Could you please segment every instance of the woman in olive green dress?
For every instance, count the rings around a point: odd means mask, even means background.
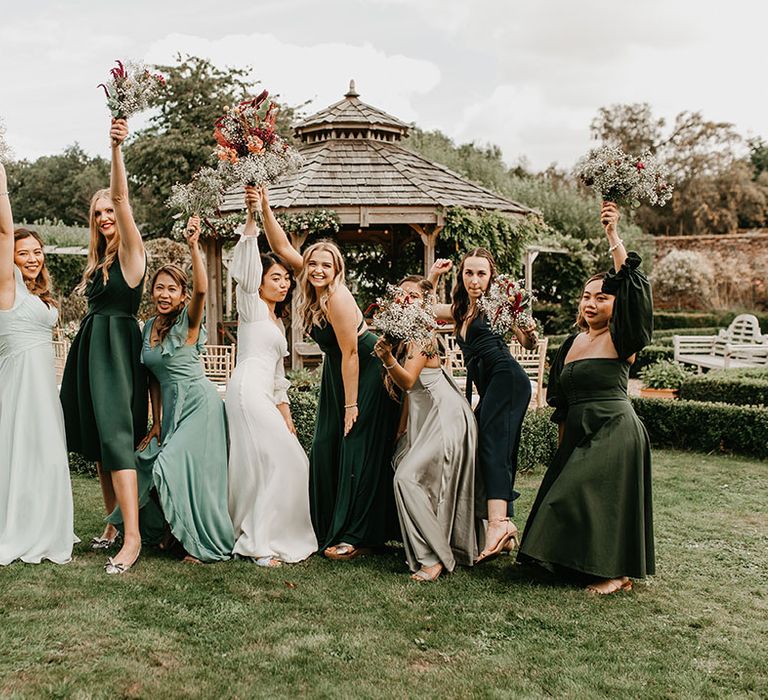
[[[344,261],[338,248],[332,241],[320,241],[308,247],[302,255],[294,249],[270,209],[267,194],[263,189],[262,208],[266,234],[272,250],[296,271],[299,290],[299,314],[291,323],[301,323],[324,352],[324,358],[316,426],[310,456],[310,508],[317,539],[326,557],[336,560],[352,559],[383,543],[398,532],[390,467],[394,446],[399,408],[384,389],[381,362],[372,352],[378,337],[368,330],[362,314],[344,281]]]
[[[202,325],[207,285],[205,266],[199,247],[200,219],[194,216],[186,226],[192,264],[193,285],[190,293],[187,275],[175,265],[166,265],[156,272],[149,288],[158,313],[144,325],[142,359],[148,370],[153,423],[138,452],[139,519],[143,543],[172,545],[174,538],[183,548],[186,562],[211,562],[229,559],[234,543],[234,530],[228,513],[227,464],[227,436],[224,404],[215,387],[205,376],[200,358],[205,342],[205,330]],[[123,521],[119,508],[109,519],[118,526]]]
[[[141,545],[139,529],[135,447],[147,429],[147,395],[146,376],[140,361],[141,335],[136,317],[142,293],[147,262],[143,242],[134,220],[128,197],[128,187],[121,146],[128,134],[127,121],[113,118],[110,133],[112,154],[110,189],[97,191],[90,202],[90,241],[86,268],[78,290],[88,296],[88,311],[72,344],[62,380],[61,393],[68,449],[96,463],[107,514],[119,505],[125,517],[124,545],[105,567],[108,574],[122,574],[130,568],[139,556]],[[102,535],[90,542],[95,549],[108,549],[115,541],[118,531],[108,524]]]
[[[560,430],[560,445],[544,477],[523,534],[518,560],[538,563],[555,572],[593,579],[586,589],[599,595],[632,588],[631,578],[642,578],[655,572],[651,487],[651,454],[648,436],[627,396],[628,371],[636,353],[651,340],[653,312],[650,284],[639,268],[640,258],[634,253],[627,253],[617,233],[618,209],[614,203],[604,202],[601,213],[615,269],[590,279],[583,290],[577,323],[582,331],[566,339],[550,371],[547,396]]]

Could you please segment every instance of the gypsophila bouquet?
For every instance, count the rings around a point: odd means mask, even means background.
[[[610,201],[620,205],[636,207],[644,202],[651,205],[663,206],[672,196],[673,187],[669,180],[666,168],[649,152],[636,156],[628,155],[620,148],[613,146],[603,146],[592,150],[576,164],[576,173],[584,184],[598,192],[604,201]]]
[[[508,275],[498,275],[487,291],[478,301],[479,310],[484,313],[492,330],[503,336],[509,335],[515,327],[527,328],[534,322],[530,312],[533,296],[525,287],[524,282],[516,280]]]
[[[217,144],[216,154],[219,160],[218,169],[224,183],[229,187],[245,184],[252,185],[267,185],[274,182],[284,174],[298,170],[302,163],[301,156],[280,138],[275,129],[278,105],[270,100],[266,89],[257,97],[227,108],[224,115],[215,122],[214,134]]]
[[[5,139],[5,134],[6,130],[4,124],[2,120],[0,120],[0,162],[4,163],[10,161],[12,155],[12,151],[10,147],[7,143]]]
[[[151,73],[143,63],[137,62],[128,62],[124,64],[117,59],[118,67],[110,70],[111,77],[107,82],[97,85],[104,89],[107,99],[107,105],[113,117],[120,119],[127,119],[138,113],[147,109],[155,98],[162,94],[166,87],[165,77],[158,73]]]
[[[385,295],[377,299],[375,303],[376,310],[373,317],[373,324],[389,343],[394,345],[401,342],[413,343],[420,348],[423,353],[430,357],[435,355],[433,333],[437,326],[435,319],[431,301],[427,299],[413,299],[404,294],[402,289],[394,285],[388,285]]]
[[[177,211],[174,217],[177,221],[174,226],[174,232],[185,227],[188,217],[198,215],[204,222],[219,215],[219,209],[224,199],[224,191],[220,176],[217,170],[211,167],[204,167],[195,174],[190,182],[186,184],[177,183],[173,185],[171,195],[166,202],[166,206]]]

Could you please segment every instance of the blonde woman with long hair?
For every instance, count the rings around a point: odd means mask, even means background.
[[[52,297],[42,241],[35,231],[20,228],[14,232],[5,170],[0,162],[0,566],[19,560],[29,563],[38,563],[45,559],[61,564],[70,561],[75,537],[73,533],[73,506],[62,412],[57,395],[51,332],[59,314]]]
[[[382,545],[397,529],[392,490],[391,464],[398,413],[398,404],[389,397],[383,385],[380,360],[372,353],[378,337],[368,329],[362,314],[345,283],[345,265],[340,251],[333,241],[320,241],[308,246],[303,255],[294,248],[269,207],[267,192],[263,189],[261,202],[266,234],[272,250],[296,271],[298,284],[298,318],[294,319],[317,342],[324,354],[321,388],[315,432],[310,455],[310,501],[312,520],[320,546],[328,558],[339,560],[351,559]]]
[[[109,514],[119,505],[124,519],[123,548],[104,566],[108,574],[122,574],[130,568],[139,556],[141,545],[138,521],[138,499],[135,448],[146,432],[148,403],[146,375],[140,361],[142,339],[136,316],[142,295],[146,264],[144,245],[134,220],[128,196],[128,187],[121,146],[128,134],[127,121],[113,119],[110,132],[112,157],[110,190],[99,190],[92,198],[89,217],[90,237],[87,265],[78,289],[88,297],[88,311],[73,342],[62,381],[61,394],[69,449],[96,463],[106,510]],[[91,540],[93,549],[107,549],[115,543],[118,531],[108,523],[102,535]]]

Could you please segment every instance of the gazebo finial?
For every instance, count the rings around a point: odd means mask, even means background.
[[[359,93],[355,90],[355,80],[350,78],[349,89],[345,96],[346,98],[350,98],[359,97]]]

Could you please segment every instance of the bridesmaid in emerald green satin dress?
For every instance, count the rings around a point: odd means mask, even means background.
[[[590,278],[583,291],[577,323],[582,331],[567,338],[550,370],[547,399],[555,409],[553,420],[559,425],[560,445],[543,479],[524,532],[517,560],[524,562],[535,562],[555,572],[593,579],[586,589],[593,593],[608,594],[632,588],[631,578],[641,578],[655,573],[651,486],[651,453],[649,439],[627,396],[628,371],[636,353],[651,341],[653,321],[652,299],[649,281],[639,268],[640,260],[636,253],[627,253],[617,233],[618,210],[615,204],[604,201],[601,213],[614,263],[614,270]]]
[[[270,209],[266,190],[262,190],[262,207],[265,231],[272,250],[296,271],[299,285],[299,314],[291,322],[302,324],[324,353],[324,359],[316,425],[310,457],[310,504],[312,520],[319,544],[326,557],[336,560],[352,559],[384,543],[398,532],[390,465],[394,449],[399,406],[384,389],[381,361],[372,353],[378,337],[368,330],[360,310],[344,281],[344,261],[338,248],[332,241],[321,241],[308,247],[302,255],[294,249]]]

